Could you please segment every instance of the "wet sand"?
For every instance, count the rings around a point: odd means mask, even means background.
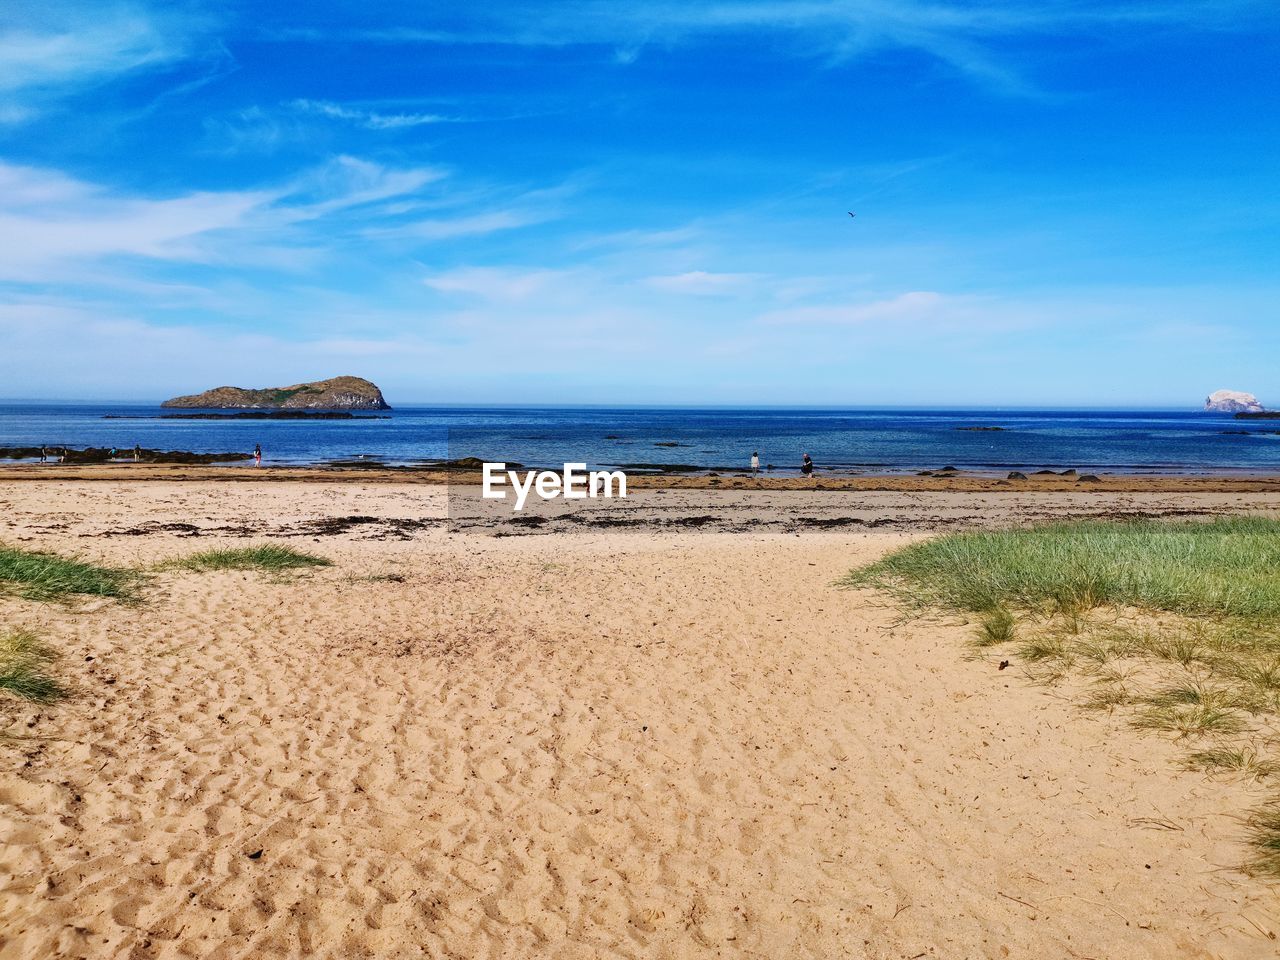
[[[775,473],[648,473],[631,471],[628,475],[628,489],[806,491],[976,492],[1135,493],[1280,493],[1280,475],[1237,472],[1171,474],[1030,472],[1022,479],[1009,479],[1009,474],[938,470],[907,474],[846,474],[820,470],[811,478]],[[0,463],[0,483],[39,480],[137,480],[340,483],[446,486],[477,486],[481,480],[479,471],[422,467],[350,466],[207,465],[130,463],[67,464]]]

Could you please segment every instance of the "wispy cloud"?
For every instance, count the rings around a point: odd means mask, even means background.
[[[199,40],[208,34],[210,19],[176,11],[163,11],[131,3],[81,4],[56,0],[11,0],[0,6],[0,97],[7,101],[0,111],[0,122],[17,123],[31,118],[55,98],[131,73],[170,64],[193,56]]]
[[[244,226],[253,213],[266,207],[279,195],[264,191],[196,192],[170,198],[156,199],[116,195],[99,186],[74,180],[58,172],[0,164],[0,183],[10,188],[0,195],[0,233],[13,241],[4,258],[0,258],[0,277],[17,280],[41,279],[64,264],[114,255],[143,257],[158,260],[200,260],[207,256],[197,239],[212,232]]]
[[[936,0],[727,0],[705,3],[653,0],[643,3],[619,3],[612,0],[579,0],[549,6],[540,2],[519,2],[477,7],[460,19],[405,14],[399,23],[384,23],[372,28],[354,25],[347,31],[361,39],[400,44],[499,44],[533,46],[597,45],[612,48],[612,58],[621,65],[636,62],[646,47],[669,47],[712,36],[765,32],[829,63],[839,63],[887,49],[915,49],[985,84],[1011,93],[1032,92],[1032,86],[1016,67],[994,51],[994,42],[1008,38],[1084,34],[1096,37],[1125,26],[1249,30],[1259,17],[1276,20],[1276,8],[1263,0],[1228,0],[1210,5],[1183,0],[1152,0],[1125,4],[1055,0],[1033,4],[1012,0],[965,3]],[[285,31],[289,36],[323,40],[334,39],[331,31]]]
[[[742,273],[716,273],[698,270],[671,275],[655,276],[647,279],[648,284],[660,290],[671,293],[701,296],[722,296],[742,293],[755,284],[760,278],[758,274]]]
[[[373,232],[370,236],[394,236],[418,238],[422,240],[435,241],[483,235],[535,225],[553,218],[554,214],[548,211],[520,210],[502,210],[448,218],[435,218],[418,221],[404,226]]]
[[[766,325],[855,325],[881,323],[897,323],[944,319],[959,319],[970,315],[974,306],[969,302],[930,291],[912,291],[884,299],[869,302],[799,306],[763,314],[758,321]]]
[[[371,239],[402,239],[433,242],[486,235],[525,228],[554,221],[562,217],[565,200],[577,191],[576,183],[568,182],[559,186],[518,192],[500,189],[474,195],[472,206],[484,207],[455,212],[450,215],[405,220],[393,225],[371,228],[366,235]]]
[[[294,205],[289,215],[299,219],[310,219],[346,209],[417,194],[423,188],[444,178],[449,174],[444,169],[432,167],[391,168],[352,156],[339,156],[330,162],[307,173],[296,181],[289,193]]]
[[[292,269],[328,253],[348,230],[361,230],[387,219],[380,204],[417,195],[446,177],[444,170],[428,167],[392,168],[343,155],[281,183],[239,191],[195,191],[162,198],[117,191],[51,170],[0,163],[0,233],[14,241],[0,264],[0,278],[31,283],[55,276],[68,267],[121,257],[144,261],[202,263],[236,263],[257,268]]]
[[[557,288],[562,289],[574,280],[571,271],[542,269],[534,270],[493,267],[465,267],[426,277],[422,282],[429,288],[441,293],[492,301],[521,302],[536,298],[544,303]]]
[[[293,109],[303,113],[321,116],[352,123],[370,130],[394,130],[441,123],[459,122],[459,118],[439,114],[414,112],[384,113],[358,106],[323,100],[297,99],[287,104]]]
[[[415,112],[379,112],[365,107],[322,100],[296,99],[277,106],[253,105],[206,118],[203,122],[210,153],[233,155],[244,153],[270,155],[284,148],[331,140],[323,128],[335,124],[363,131],[383,132],[406,131],[438,124],[465,122],[459,118],[440,114]]]

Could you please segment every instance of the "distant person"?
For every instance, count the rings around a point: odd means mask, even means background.
[[[760,465],[758,451],[754,451],[751,457],[751,471],[753,475],[758,474]]]
[[[62,447],[58,459],[58,463],[63,463],[66,461],[67,453],[67,449],[64,447]]]
[[[136,444],[133,451],[133,458],[134,462],[139,462],[141,455],[141,450],[140,445]]]
[[[253,454],[254,456],[255,466],[260,466],[262,457],[262,453],[260,444],[255,444]]]
[[[814,468],[814,464],[807,451],[803,456],[801,467],[802,476],[808,477],[812,476]]]
[[[45,464],[48,460],[48,451],[47,447],[42,445],[40,449],[40,462]]]

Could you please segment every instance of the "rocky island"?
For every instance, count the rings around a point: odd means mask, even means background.
[[[1227,390],[1220,390],[1213,393],[1206,399],[1204,409],[1207,411],[1225,413],[1264,413],[1264,408],[1255,396],[1246,392]]]
[[[368,380],[351,376],[342,376],[325,380],[282,387],[252,389],[229,386],[221,386],[198,394],[175,397],[160,404],[166,408],[223,409],[320,410],[391,410],[377,386]]]

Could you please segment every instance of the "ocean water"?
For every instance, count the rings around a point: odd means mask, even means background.
[[[174,449],[201,452],[249,451],[261,443],[266,463],[319,464],[358,458],[397,466],[471,456],[544,467],[582,460],[590,466],[683,465],[706,469],[745,469],[754,449],[779,472],[797,472],[801,456],[808,451],[819,468],[873,472],[904,472],[952,465],[962,469],[1001,470],[1067,469],[1135,472],[1280,471],[1280,420],[1237,420],[1228,415],[1171,410],[889,409],[502,407],[399,407],[380,419],[317,421],[165,420],[159,407],[117,404],[0,403],[0,446],[52,445]]]

